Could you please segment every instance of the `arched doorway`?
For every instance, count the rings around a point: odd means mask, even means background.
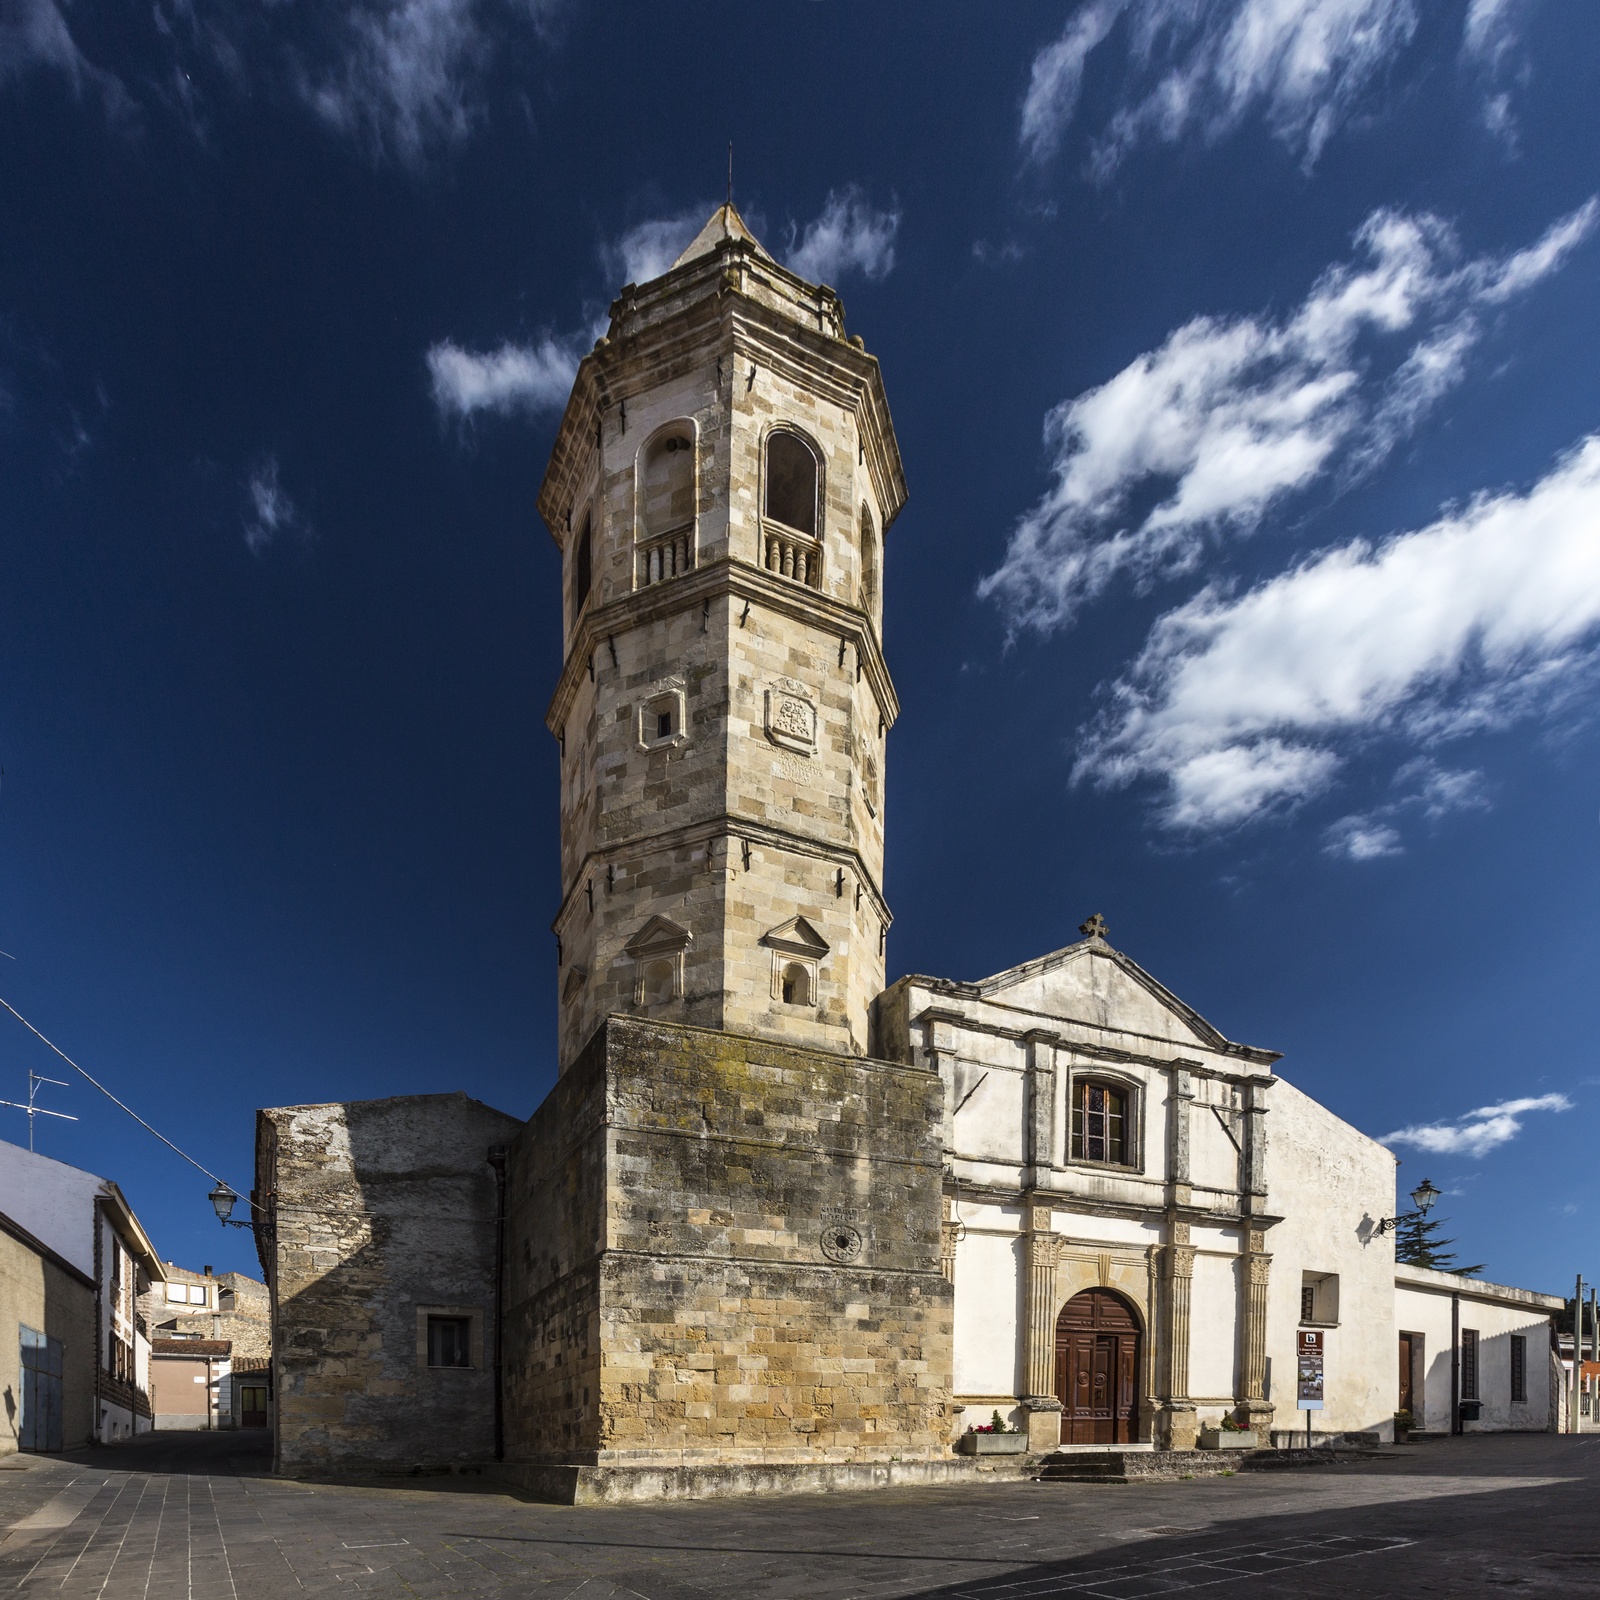
[[[1112,1291],[1097,1288],[1081,1292],[1064,1305],[1056,1324],[1056,1394],[1063,1404],[1062,1444],[1112,1444],[1133,1442],[1136,1433],[1140,1335],[1137,1319],[1128,1303]]]

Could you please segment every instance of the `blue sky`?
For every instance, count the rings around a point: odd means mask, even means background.
[[[1234,1038],[1284,1051],[1283,1074],[1399,1153],[1402,1188],[1432,1176],[1463,1249],[1501,1279],[1555,1289],[1585,1269],[1600,1072],[1588,1017],[1599,950],[1600,748],[1592,712],[1600,653],[1600,30],[1587,8],[1529,0],[1110,0],[1024,7],[590,6],[575,0],[163,0],[141,9],[9,0],[0,16],[0,940],[0,994],[206,1165],[248,1184],[255,1106],[457,1088],[526,1115],[554,1074],[557,752],[541,720],[559,665],[558,556],[533,507],[569,375],[617,286],[662,264],[721,197],[731,139],[740,209],[773,253],[834,286],[884,369],[912,498],[888,539],[885,644],[904,708],[887,766],[891,972],[977,978],[1064,944],[1099,909],[1115,942]],[[249,1238],[216,1229],[200,1178],[80,1083],[44,1101],[82,1119],[40,1125],[40,1149],[119,1178],[165,1252],[189,1264],[251,1265]],[[16,1100],[52,1058],[13,1022],[0,1029],[0,1095]]]

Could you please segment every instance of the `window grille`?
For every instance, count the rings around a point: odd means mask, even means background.
[[[1315,1320],[1315,1286],[1310,1284],[1304,1284],[1301,1291],[1301,1299],[1300,1318],[1302,1322],[1311,1322]]]
[[[1461,1333],[1460,1354],[1460,1399],[1475,1401],[1479,1399],[1479,1338],[1477,1330],[1463,1329]]]
[[[1083,1081],[1075,1084],[1072,1115],[1072,1158],[1114,1164],[1125,1164],[1127,1145],[1127,1095],[1104,1084]]]
[[[1511,1399],[1515,1402],[1527,1402],[1526,1360],[1527,1341],[1524,1335],[1510,1335]]]

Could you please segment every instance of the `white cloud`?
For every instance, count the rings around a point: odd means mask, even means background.
[[[64,74],[76,95],[87,85],[100,93],[108,115],[119,117],[131,111],[133,105],[120,79],[91,63],[78,47],[60,7],[52,0],[0,0],[0,84],[36,68],[54,69]]]
[[[434,146],[459,142],[468,134],[474,117],[473,88],[491,53],[491,42],[479,19],[475,0],[396,0],[389,4],[353,6],[344,21],[348,37],[339,71],[304,89],[310,104],[329,125],[364,140],[375,154],[390,155],[409,165],[419,164]]]
[[[1104,40],[1128,4],[1128,0],[1092,0],[1073,14],[1061,36],[1037,55],[1031,69],[1029,86],[1022,105],[1020,140],[1031,157],[1042,161],[1055,151],[1075,112],[1087,57]]]
[[[1341,817],[1324,831],[1324,853],[1358,862],[1403,854],[1402,836],[1394,824],[1409,814],[1420,813],[1426,822],[1436,822],[1455,812],[1487,809],[1489,804],[1482,771],[1446,769],[1425,755],[1404,764],[1392,777],[1396,798],[1367,812]]]
[[[1359,862],[1403,854],[1400,835],[1393,827],[1366,817],[1352,815],[1341,819],[1326,830],[1324,848],[1326,854]]]
[[[1457,1154],[1479,1159],[1517,1135],[1522,1126],[1521,1119],[1526,1113],[1540,1111],[1563,1112],[1573,1109],[1573,1103],[1565,1094],[1553,1093],[1536,1097],[1521,1098],[1479,1108],[1451,1121],[1403,1127],[1383,1136],[1380,1142],[1387,1144],[1404,1144],[1437,1154]]]
[[[1310,165],[1377,76],[1411,41],[1419,18],[1410,0],[1151,0],[1092,0],[1073,14],[1061,36],[1035,58],[1018,133],[1026,154],[1039,161],[1053,153],[1075,116],[1086,58],[1108,37],[1118,18],[1127,15],[1127,77],[1124,102],[1096,143],[1091,168],[1106,178],[1136,144],[1150,136],[1172,144],[1191,132],[1215,141],[1259,109],[1273,133]]]
[[[1423,527],[1373,546],[1361,539],[1331,550],[1236,597],[1213,585],[1158,621],[1135,664],[1114,687],[1108,711],[1084,736],[1074,776],[1110,788],[1152,778],[1165,787],[1161,818],[1170,826],[1203,830],[1228,827],[1328,789],[1350,748],[1388,734],[1417,745],[1585,704],[1600,651],[1600,434],[1587,439],[1527,492],[1485,495]],[[1444,809],[1472,802],[1473,777],[1411,767],[1417,803]]]
[[[1463,53],[1493,68],[1499,64],[1515,45],[1527,0],[1470,0],[1463,28]]]
[[[437,151],[463,141],[482,117],[481,88],[501,38],[496,19],[503,12],[521,13],[540,32],[559,0],[527,0],[500,5],[491,0],[358,0],[337,13],[323,14],[320,21],[332,32],[316,53],[338,64],[326,69],[300,67],[299,92],[328,125],[361,141],[375,157],[390,157],[415,168]]]
[[[900,221],[899,209],[884,211],[873,207],[858,186],[852,185],[830,192],[820,215],[805,226],[786,263],[794,272],[812,282],[834,284],[854,272],[876,282],[891,273],[895,259],[894,244]]]
[[[690,206],[672,215],[644,221],[627,230],[617,241],[602,248],[601,259],[609,277],[619,286],[625,283],[643,284],[665,273],[702,228],[715,209],[712,204]]]
[[[312,529],[281,485],[279,464],[275,456],[267,456],[252,472],[246,484],[247,511],[244,522],[244,539],[252,554],[261,555],[281,537],[291,535],[304,539],[310,536]]]
[[[464,419],[481,410],[505,415],[518,411],[533,413],[562,409],[575,379],[578,358],[573,345],[547,336],[534,345],[503,344],[496,350],[480,354],[465,350],[450,341],[440,341],[426,352],[434,400],[442,415]]]
[[[1121,572],[1143,579],[1189,569],[1213,536],[1250,532],[1274,504],[1341,468],[1346,480],[1376,464],[1464,374],[1488,308],[1501,306],[1557,269],[1594,227],[1600,209],[1592,199],[1524,251],[1457,264],[1452,232],[1437,218],[1376,211],[1356,236],[1364,260],[1327,269],[1301,304],[1282,316],[1196,317],[1105,383],[1052,409],[1043,430],[1055,481],[1051,490],[1017,522],[1001,567],[981,581],[979,593],[1000,603],[1011,631],[1060,627]]]

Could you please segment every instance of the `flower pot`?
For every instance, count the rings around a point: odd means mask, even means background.
[[[1257,1434],[1253,1431],[1232,1431],[1215,1428],[1201,1428],[1199,1436],[1199,1448],[1210,1450],[1241,1450],[1258,1448]]]
[[[982,1433],[970,1431],[960,1435],[955,1447],[957,1453],[969,1455],[1010,1455],[1025,1454],[1027,1446],[1027,1436],[1025,1432],[1011,1431],[1004,1433]]]

